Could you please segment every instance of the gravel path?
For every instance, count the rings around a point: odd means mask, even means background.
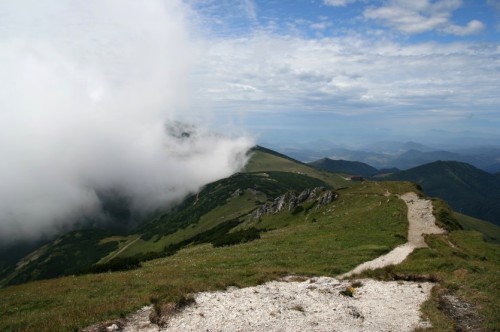
[[[408,242],[397,247],[388,253],[373,260],[363,263],[347,273],[338,276],[338,278],[345,278],[359,273],[366,270],[380,268],[391,265],[396,265],[400,263],[416,248],[428,247],[424,238],[424,234],[440,234],[445,232],[444,230],[435,225],[435,218],[432,212],[432,201],[420,198],[417,194],[410,192],[399,197],[406,203],[408,210],[408,219],[409,223],[408,236]]]
[[[127,322],[123,331],[131,332],[140,331],[294,331],[412,331],[416,328],[430,326],[421,319],[419,309],[421,305],[430,295],[433,283],[397,282],[384,282],[367,279],[360,280],[362,285],[356,288],[353,297],[345,296],[340,293],[350,285],[348,281],[325,277],[318,277],[301,282],[275,281],[258,286],[239,289],[234,287],[222,292],[203,292],[195,295],[195,303],[171,316],[166,327],[159,327],[149,322],[150,307],[145,307],[127,318]],[[376,259],[361,265],[339,277],[345,277],[367,269],[372,269],[402,262],[414,249],[426,246],[423,235],[445,232],[436,226],[431,201],[419,198],[415,193],[407,193],[401,196],[408,207],[409,230],[407,243]]]
[[[429,325],[420,318],[419,306],[429,295],[432,287],[430,283],[415,284],[417,283],[380,282],[373,280],[361,280],[363,285],[356,289],[355,295],[351,297],[339,294],[348,284],[333,278],[322,277],[300,282],[270,282],[261,286],[239,289],[233,289],[225,292],[201,293],[196,295],[196,304],[187,308],[180,314],[173,317],[163,331],[368,331],[412,331],[417,327],[425,327]]]
[[[400,196],[404,200],[408,207],[408,218],[409,222],[408,243],[415,248],[427,247],[426,243],[423,234],[440,234],[446,231],[435,225],[435,218],[433,214],[433,210],[432,201],[420,198],[413,191]]]

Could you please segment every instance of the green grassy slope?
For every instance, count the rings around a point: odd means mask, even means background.
[[[15,268],[15,262],[2,268],[3,272],[0,285],[21,283],[27,281],[54,277],[76,273],[95,263],[106,263],[115,258],[136,257],[142,260],[163,255],[167,247],[189,239],[216,226],[225,221],[238,218],[250,212],[260,204],[289,190],[301,190],[305,188],[319,186],[329,187],[333,185],[338,187],[350,184],[338,175],[319,172],[287,157],[266,149],[257,147],[250,163],[266,165],[267,171],[240,173],[205,186],[200,193],[189,196],[172,210],[158,212],[149,217],[127,237],[114,241],[107,241],[113,234],[107,231],[90,230],[64,235],[46,246],[28,255],[21,263],[20,267]],[[315,176],[310,178],[302,169]],[[82,237],[76,236],[82,233],[87,234]],[[297,171],[287,172],[295,167]],[[235,195],[238,190],[242,195]]]
[[[45,245],[28,255],[18,262],[16,268],[8,275],[1,280],[0,285],[21,283],[37,279],[45,279],[52,278],[63,275],[75,274],[84,267],[93,264],[103,256],[115,250],[118,246],[119,239],[102,242],[101,241],[112,234],[108,231],[100,230],[82,230],[65,234],[49,244]]]
[[[486,241],[494,243],[500,244],[500,227],[488,222],[475,218],[462,214],[455,212],[454,215],[457,220],[460,224],[464,230],[470,230],[480,232],[483,236]]]
[[[124,316],[146,304],[173,302],[190,293],[224,288],[231,285],[250,286],[291,274],[335,276],[389,251],[406,240],[407,226],[406,205],[396,195],[419,189],[412,183],[391,181],[352,183],[335,174],[319,171],[277,154],[256,149],[246,171],[208,185],[198,194],[189,197],[173,210],[156,214],[129,236],[103,236],[89,237],[93,243],[110,249],[93,256],[105,263],[117,257],[135,257],[152,253],[159,258],[142,262],[142,267],[128,271],[63,277],[56,279],[36,281],[0,289],[0,331],[73,331],[97,322]],[[500,318],[493,314],[499,309],[500,287],[498,283],[499,245],[485,243],[479,233],[459,230],[458,222],[467,230],[467,223],[478,229],[477,221],[456,219],[443,202],[434,199],[435,213],[451,234],[428,237],[430,248],[420,249],[401,265],[370,273],[378,278],[394,278],[398,275],[435,275],[440,281],[439,290],[426,305],[425,312],[432,320],[436,331],[454,328],[439,309],[439,291],[453,292],[479,307],[486,328],[500,327]],[[339,195],[331,202],[322,206],[306,201],[292,211],[285,209],[276,214],[265,214],[258,218],[252,217],[252,212],[264,203],[272,202],[279,195],[317,186],[330,187]],[[259,236],[249,238],[249,242],[219,247],[213,245],[220,239],[255,233]],[[74,233],[68,239],[83,238]],[[78,248],[78,240],[69,248]],[[63,251],[59,251],[60,257],[66,259]]]
[[[29,283],[0,289],[0,317],[0,330],[5,331],[21,329],[43,331],[67,331],[80,328],[95,322],[118,317],[149,303],[152,299],[162,301],[174,301],[184,294],[197,291],[223,288],[230,285],[246,286],[253,285],[292,273],[311,275],[326,275],[333,276],[346,271],[366,260],[371,259],[406,241],[406,209],[404,203],[394,196],[384,197],[385,188],[376,183],[365,183],[340,191],[338,199],[316,210],[302,211],[293,215],[288,210],[275,215],[264,216],[259,220],[247,220],[246,227],[276,228],[262,233],[260,239],[243,244],[217,248],[208,243],[188,246],[171,256],[143,263],[143,267],[132,271],[70,277]]]
[[[500,261],[500,245],[485,242],[481,233],[473,231],[457,231],[452,232],[448,235],[434,235],[425,237],[429,247],[415,250],[404,262],[399,265],[364,273],[363,276],[387,280],[416,279],[421,276],[434,280],[438,280],[439,284],[433,291],[431,299],[424,303],[423,312],[431,321],[433,327],[430,331],[442,332],[465,331],[500,331],[500,318],[498,314],[500,307],[500,277],[499,273]],[[457,297],[462,305],[472,310],[466,315],[457,312],[453,314],[442,312],[450,310],[443,307],[443,295],[449,294]]]
[[[270,153],[269,150],[258,147],[251,152],[252,156],[245,168],[246,173],[247,172],[278,171],[302,174],[321,180],[336,188],[351,186],[351,182],[347,180],[339,174],[334,174],[327,171],[318,170],[310,166],[294,160],[278,153]]]
[[[150,252],[160,252],[170,245],[185,241],[220,224],[229,220],[237,220],[245,216],[268,199],[272,199],[290,190],[301,190],[311,187],[323,186],[328,187],[330,185],[318,179],[301,174],[271,171],[259,173],[240,173],[207,185],[202,191],[189,197],[173,210],[165,213],[144,224],[137,233],[142,237],[120,253],[119,257],[127,257]]]
[[[244,216],[268,199],[272,199],[288,190],[300,190],[311,187],[324,186],[337,188],[351,186],[351,182],[346,180],[340,175],[318,170],[301,163],[286,156],[262,147],[256,147],[251,152],[252,156],[243,173],[236,174],[229,178],[220,180],[208,185],[198,194],[190,196],[173,211],[157,216],[136,232],[142,237],[115,256],[116,252],[111,254],[100,262],[104,262],[110,257],[129,257],[150,252],[159,252],[168,246],[193,237],[225,221]],[[240,190],[243,196],[233,194]]]

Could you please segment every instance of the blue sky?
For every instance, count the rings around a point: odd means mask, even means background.
[[[274,142],[280,145],[291,145],[306,141],[327,140],[344,144],[362,144],[367,141],[392,139],[429,141],[439,144],[439,137],[428,137],[427,132],[443,132],[443,140],[477,137],[481,142],[500,143],[500,4],[499,0],[388,0],[380,1],[346,0],[308,0],[286,1],[240,0],[188,0],[194,10],[198,36],[204,46],[200,61],[193,74],[195,106],[214,127],[224,132],[241,128],[256,136],[259,142]]]

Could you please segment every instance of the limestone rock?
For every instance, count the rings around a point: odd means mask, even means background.
[[[289,213],[295,211],[296,207],[303,203],[316,203],[315,207],[316,209],[330,203],[337,198],[338,194],[323,187],[317,187],[312,189],[306,189],[299,193],[294,191],[290,191],[276,198],[271,202],[265,204],[255,210],[252,216],[257,219],[264,215],[276,214],[286,209]]]

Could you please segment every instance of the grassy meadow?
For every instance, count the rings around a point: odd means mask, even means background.
[[[279,155],[256,149],[244,172],[208,185],[198,194],[190,196],[175,209],[152,216],[136,233],[126,236],[95,236],[90,239],[100,246],[114,246],[113,250],[100,256],[100,263],[106,263],[116,258],[136,257],[150,253],[163,257],[143,262],[140,268],[126,271],[63,277],[0,288],[0,331],[74,331],[98,322],[123,317],[145,305],[175,302],[194,292],[224,289],[229,286],[245,287],[259,284],[291,274],[310,276],[337,276],[364,262],[386,253],[406,241],[408,223],[406,205],[397,195],[412,191],[421,194],[417,186],[408,182],[350,182],[339,175],[317,170]],[[442,200],[433,199],[434,211],[439,225],[451,232],[446,235],[427,236],[428,248],[418,249],[400,265],[366,272],[362,275],[382,279],[421,278],[439,281],[431,299],[424,304],[423,312],[433,322],[433,331],[452,331],[457,327],[440,309],[442,294],[453,294],[474,306],[481,328],[499,331],[500,293],[500,247],[484,241],[495,241],[498,230],[478,220],[453,213]],[[332,203],[319,207],[311,202],[303,202],[300,209],[253,218],[251,212],[259,206],[290,190],[298,191],[317,186],[333,189],[339,195]],[[213,247],[210,238],[240,233],[246,230],[257,230],[260,238],[238,245]],[[71,248],[83,248],[79,243],[68,240]],[[166,248],[173,245],[178,247],[167,255]]]
[[[484,235],[478,231],[464,230],[453,230],[447,234],[426,236],[426,241],[430,247],[417,249],[404,261],[399,265],[362,273],[361,276],[385,280],[416,279],[422,278],[437,281],[438,285],[433,290],[432,298],[423,304],[423,313],[431,322],[433,326],[429,331],[460,331],[464,330],[485,331],[500,331],[500,318],[498,314],[500,310],[500,246],[486,241]],[[442,300],[442,295],[450,294],[458,298],[464,307],[471,309],[468,313],[451,313],[457,315],[454,322],[450,317],[450,313],[444,314],[446,310]],[[441,225],[448,223],[441,221]]]
[[[321,208],[291,215],[288,211],[253,221],[253,226],[276,229],[261,233],[261,239],[235,246],[215,248],[210,244],[188,246],[172,256],[144,262],[141,268],[129,271],[66,277],[29,283],[0,289],[0,331],[72,331],[103,320],[121,317],[151,302],[167,302],[176,301],[184,295],[200,291],[220,289],[233,285],[241,287],[259,284],[289,274],[336,276],[367,260],[374,258],[405,242],[407,226],[405,204],[394,195],[386,196],[382,195],[391,184],[365,183],[339,191],[339,199]]]

